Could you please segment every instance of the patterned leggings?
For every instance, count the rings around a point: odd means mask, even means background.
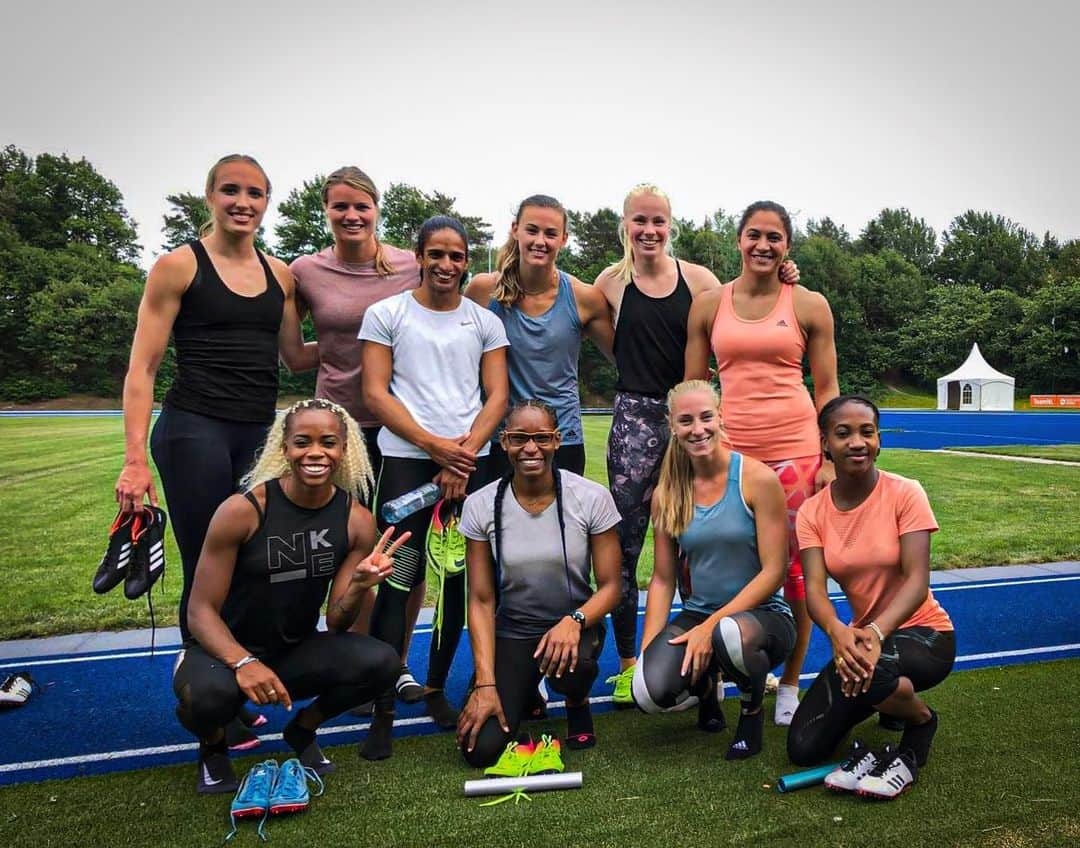
[[[622,518],[618,531],[621,550],[623,592],[620,603],[611,614],[616,645],[620,657],[626,659],[635,657],[638,603],[637,566],[650,518],[650,503],[669,438],[666,400],[640,395],[620,392],[615,395],[613,420],[608,442],[607,455],[608,482],[616,506]]]

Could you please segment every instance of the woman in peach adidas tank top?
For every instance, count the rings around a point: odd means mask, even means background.
[[[737,279],[695,300],[689,316],[685,379],[701,379],[707,376],[709,354],[715,354],[722,392],[721,411],[726,436],[735,450],[766,463],[776,472],[785,490],[788,517],[790,564],[784,594],[795,615],[799,635],[780,679],[774,719],[777,725],[788,725],[798,705],[798,681],[813,625],[807,613],[798,543],[795,534],[795,518],[800,505],[833,477],[831,463],[823,463],[816,411],[839,393],[832,315],[826,298],[801,286],[782,284],[778,272],[793,239],[790,216],[780,204],[761,200],[745,209],[737,229],[743,270]],[[807,355],[816,390],[813,400],[803,383],[803,355]]]

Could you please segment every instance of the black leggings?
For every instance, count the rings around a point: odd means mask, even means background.
[[[393,685],[398,675],[399,658],[389,646],[371,637],[357,634],[318,632],[277,656],[265,658],[263,662],[276,673],[294,701],[316,697],[315,707],[324,718],[330,718],[372,698]],[[178,700],[176,712],[181,724],[200,739],[208,739],[237,716],[247,697],[237,685],[235,672],[196,644],[180,652],[173,676],[173,688]]]
[[[554,460],[555,464],[559,469],[569,471],[579,475],[584,475],[586,463],[585,447],[582,443],[574,445],[561,445],[556,451]],[[489,482],[499,479],[510,471],[510,467],[507,455],[499,443],[493,441],[488,459],[488,468],[486,478]]]
[[[762,704],[767,672],[784,661],[794,645],[795,629],[791,616],[780,612],[759,608],[725,616],[716,626],[712,634],[713,654],[709,674],[721,671],[725,679],[735,682],[740,690],[745,710],[754,711]],[[635,674],[633,693],[637,705],[647,713],[661,712],[675,705],[680,694],[689,691],[700,696],[709,684],[704,674],[695,688],[691,689],[688,676],[680,675],[686,649],[685,644],[671,645],[669,640],[686,632],[707,619],[707,614],[683,610],[669,624],[645,649]]]
[[[916,692],[938,685],[950,673],[955,659],[955,635],[953,631],[937,631],[927,627],[911,627],[898,629],[886,639],[868,691],[851,698],[845,698],[833,659],[829,661],[816,678],[795,713],[789,731],[787,744],[789,760],[796,765],[813,765],[829,758],[850,730],[874,713],[876,707],[896,690],[901,677],[909,678]]]
[[[622,582],[622,600],[610,614],[619,658],[630,659],[636,656],[638,608],[637,564],[649,524],[652,492],[658,480],[661,463],[669,441],[666,400],[628,393],[620,392],[615,395],[613,418],[607,446],[607,467],[609,487],[621,519],[618,529],[621,552]]]
[[[537,686],[543,676],[533,655],[542,637],[516,639],[497,636],[495,644],[495,676],[496,688],[510,732],[504,732],[495,716],[487,719],[478,734],[476,744],[471,752],[462,747],[462,755],[471,767],[487,767],[498,759],[509,740],[515,738],[525,709],[535,701]],[[582,632],[579,644],[577,663],[573,672],[567,671],[559,678],[547,677],[547,685],[554,691],[560,693],[575,701],[586,699],[599,673],[598,658],[603,649],[605,630],[602,622]]]
[[[430,507],[414,513],[395,525],[397,535],[410,530],[413,536],[396,552],[393,574],[379,588],[372,615],[371,635],[387,643],[400,654],[403,649],[407,626],[406,605],[410,590],[424,581],[426,570],[426,537],[434,509]],[[439,633],[432,634],[428,668],[427,685],[434,689],[444,688],[464,625],[466,605],[466,577],[464,570],[458,574],[445,577],[442,624]],[[384,457],[378,485],[376,515],[380,514],[383,504],[432,480],[441,468],[432,460],[394,457]],[[477,469],[470,477],[467,489],[470,493],[482,484],[486,470],[486,456],[477,459]],[[378,518],[379,528],[384,530],[384,523]]]
[[[220,504],[237,491],[239,480],[252,466],[257,452],[265,440],[269,425],[229,421],[190,412],[166,405],[162,410],[153,429],[150,442],[152,456],[161,478],[173,530],[181,556],[183,579],[179,610],[179,623],[182,639],[190,640],[187,617],[188,602],[196,568],[210,520]]]

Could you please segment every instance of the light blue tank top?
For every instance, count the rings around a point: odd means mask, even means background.
[[[756,527],[753,515],[741,494],[742,454],[732,452],[724,496],[717,502],[706,507],[695,504],[693,518],[684,532],[676,541],[687,556],[690,574],[690,596],[683,601],[684,609],[708,615],[727,604],[761,571],[756,539]],[[779,587],[775,594],[763,604],[762,608],[791,615],[790,610]]]
[[[487,307],[503,322],[510,346],[507,354],[511,403],[530,398],[537,398],[551,405],[556,411],[563,444],[572,445],[583,444],[583,437],[578,389],[578,361],[582,329],[569,275],[559,270],[559,286],[555,301],[543,315],[529,316],[517,307],[506,308],[493,299]]]

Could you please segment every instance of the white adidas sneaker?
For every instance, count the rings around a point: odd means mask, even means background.
[[[878,799],[891,800],[908,790],[917,780],[917,767],[913,752],[906,750],[900,753],[893,745],[888,745],[877,754],[877,762],[871,771],[859,780],[856,792],[861,796]]]
[[[860,780],[872,770],[877,763],[877,757],[875,753],[860,741],[856,739],[852,743],[849,755],[837,768],[825,777],[824,784],[828,789],[838,792],[857,792]]]
[[[0,708],[12,708],[24,705],[34,690],[35,684],[28,672],[23,671],[6,675],[0,683]]]

